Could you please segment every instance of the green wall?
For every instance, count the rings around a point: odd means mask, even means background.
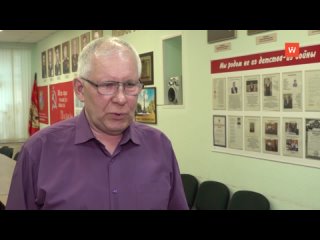
[[[221,153],[212,152],[212,76],[210,72],[210,60],[245,55],[262,52],[278,50],[283,48],[285,42],[299,42],[303,45],[319,44],[320,35],[308,36],[307,30],[295,31],[277,31],[277,42],[259,45],[255,43],[256,35],[247,36],[246,30],[239,30],[236,39],[232,40],[232,51],[214,53],[214,44],[207,44],[207,30],[150,30],[146,31],[138,30],[122,37],[134,45],[140,53],[154,51],[154,84],[157,88],[158,118],[158,124],[153,126],[165,132],[172,141],[179,163],[181,172],[194,174],[200,181],[209,180],[220,181],[228,185],[232,192],[242,189],[257,191],[264,194],[270,200],[272,209],[320,209],[320,169],[298,165]],[[164,105],[164,88],[162,54],[162,39],[182,34],[182,54],[183,106]],[[41,72],[40,60],[41,52],[90,30],[85,31],[60,31],[49,38],[38,43],[35,48],[34,63],[39,77]],[[52,82],[59,82],[72,79],[73,74],[69,74],[68,78],[61,77],[59,81],[55,80]],[[48,85],[50,81],[40,81],[39,85]],[[111,35],[111,31],[104,31],[104,35]]]

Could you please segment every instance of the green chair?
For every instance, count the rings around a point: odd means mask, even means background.
[[[13,154],[13,151],[14,149],[7,146],[2,146],[4,147],[0,148],[0,153],[5,155],[9,157],[10,158],[12,158]]]
[[[15,154],[13,159],[17,161],[19,154],[19,152],[15,152],[17,153]]]
[[[5,206],[0,200],[0,210],[5,210]]]
[[[195,202],[195,208],[198,210],[225,210],[227,209],[230,193],[229,188],[224,184],[220,182],[214,181],[205,181],[200,184],[199,188]]]
[[[231,196],[230,203],[229,202],[228,210],[270,210],[270,204],[268,199],[263,195],[257,192],[245,190],[241,190],[236,192]]]
[[[186,198],[189,208],[190,209],[194,208],[193,207],[196,196],[198,189],[199,184],[197,178],[194,176],[190,174],[181,174],[181,177],[183,185]]]

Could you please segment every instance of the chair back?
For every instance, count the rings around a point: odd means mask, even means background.
[[[5,155],[9,157],[10,158],[12,158],[13,154],[13,151],[14,149],[7,146],[2,146],[4,147],[0,148],[0,153]]]
[[[195,208],[198,210],[223,210],[227,209],[230,193],[229,188],[224,184],[220,182],[214,181],[205,181],[200,184],[198,192],[195,203]]]
[[[19,154],[19,152],[20,151],[16,152],[13,159],[17,161]]]
[[[236,192],[231,196],[230,203],[228,207],[229,210],[270,210],[270,204],[268,199],[263,195],[257,192],[245,190],[241,190]]]
[[[181,174],[181,177],[183,185],[186,198],[189,208],[190,210],[193,207],[196,196],[198,189],[199,183],[196,177],[190,174]]]
[[[0,210],[5,210],[5,206],[0,200]]]

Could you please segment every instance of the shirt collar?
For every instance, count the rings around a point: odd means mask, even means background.
[[[85,114],[84,108],[78,117],[76,121],[76,123],[75,144],[78,144],[86,142],[92,139],[96,139],[92,132]],[[120,145],[126,144],[130,139],[134,144],[140,145],[141,140],[140,142],[137,126],[135,122],[134,122],[129,125],[129,127],[124,131],[123,136]]]
[[[120,145],[126,144],[130,139],[134,144],[140,145],[140,141],[141,142],[138,136],[137,127],[135,122],[134,122],[130,124],[128,128],[124,131],[122,139],[120,143]]]
[[[78,144],[86,142],[94,138],[95,138],[91,130],[87,119],[85,114],[84,107],[83,109],[78,117],[78,118],[76,121],[76,125],[75,140],[75,144]]]

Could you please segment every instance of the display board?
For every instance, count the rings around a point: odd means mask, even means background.
[[[211,148],[215,151],[289,163],[316,167],[320,167],[320,139],[320,45],[300,47],[300,54],[296,57],[286,57],[284,50],[268,52],[215,60],[211,61],[212,87],[213,143]],[[225,119],[226,131],[218,131],[217,119]],[[217,142],[225,142],[226,144],[217,144]]]

